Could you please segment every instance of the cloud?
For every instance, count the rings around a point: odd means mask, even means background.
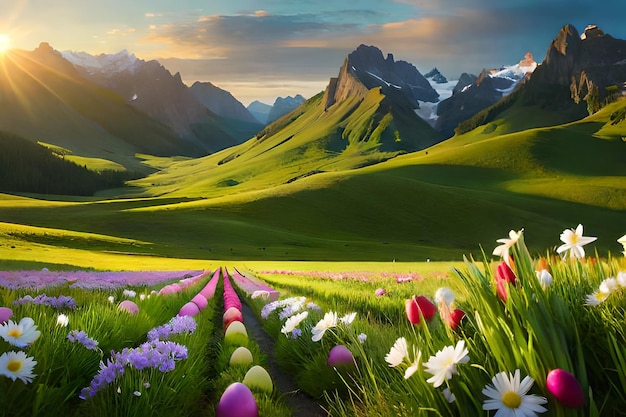
[[[463,72],[479,73],[483,68],[493,68],[518,62],[529,51],[540,61],[562,26],[571,22],[581,31],[588,23],[598,23],[601,15],[606,14],[589,7],[571,7],[571,0],[523,0],[512,2],[497,0],[394,0],[402,9],[403,13],[392,13],[390,8],[368,8],[359,3],[359,9],[349,9],[349,1],[329,10],[312,12],[308,2],[301,7],[309,12],[280,13],[275,9],[242,11],[234,15],[215,14],[161,24],[152,24],[150,32],[139,41],[144,45],[160,45],[150,50],[153,57],[167,57],[192,58],[198,61],[180,66],[183,79],[192,80],[240,83],[246,82],[264,84],[297,79],[321,85],[337,74],[344,58],[360,44],[376,45],[384,54],[392,53],[396,60],[407,60],[424,73],[436,65],[448,78],[456,78]],[[619,18],[607,16],[602,19],[623,31]],[[611,34],[601,23],[602,29]]]

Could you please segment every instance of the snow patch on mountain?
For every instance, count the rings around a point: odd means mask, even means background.
[[[437,72],[441,77],[434,76],[426,77],[431,85],[439,95],[439,101],[434,103],[430,102],[419,101],[419,108],[415,110],[415,113],[430,124],[434,125],[438,117],[437,112],[437,107],[440,102],[452,96],[454,88],[458,82],[458,80],[448,80],[438,72]],[[444,78],[447,82],[441,82]]]
[[[67,51],[61,52],[62,56],[76,66],[84,68],[89,74],[100,73],[104,73],[109,74],[118,73],[126,71],[133,73],[139,63],[144,62],[136,57],[133,53],[129,53],[126,49],[114,54],[106,54],[92,55],[85,52]]]

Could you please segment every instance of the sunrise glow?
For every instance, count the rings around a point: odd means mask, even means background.
[[[3,53],[7,51],[10,47],[10,39],[8,35],[4,34],[0,34],[0,53]]]

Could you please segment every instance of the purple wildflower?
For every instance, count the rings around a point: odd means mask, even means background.
[[[188,358],[188,351],[186,346],[170,341],[165,341],[153,340],[142,344],[136,348],[124,348],[121,352],[111,352],[111,359],[107,360],[107,365],[101,363],[100,370],[92,380],[89,387],[86,387],[81,390],[80,398],[85,399],[92,397],[99,391],[113,382],[116,378],[124,373],[125,366],[129,366],[138,370],[149,368],[157,369],[162,372],[169,372],[175,368],[175,362]]]
[[[163,340],[167,340],[171,335],[184,333],[188,334],[192,334],[196,331],[197,324],[194,318],[190,316],[179,316],[177,315],[164,325],[156,327],[149,331],[147,335],[148,341]]]
[[[27,295],[18,299],[13,302],[13,305],[19,305],[27,303],[50,306],[56,308],[66,308],[73,309],[77,307],[75,300],[70,296],[49,297],[45,294],[41,294],[34,297]]]
[[[291,335],[292,339],[296,339],[302,335],[302,330],[298,328],[292,330]]]
[[[67,338],[71,343],[77,342],[81,343],[86,348],[89,350],[94,350],[98,345],[98,341],[95,340],[88,337],[87,333],[83,331],[72,330],[68,333]]]

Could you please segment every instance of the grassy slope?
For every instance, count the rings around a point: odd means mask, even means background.
[[[395,121],[388,113],[378,125],[371,123],[377,116],[385,97],[376,88],[361,102],[349,99],[335,105],[325,112],[322,94],[310,100],[294,114],[289,115],[267,129],[267,133],[252,139],[243,144],[206,157],[173,165],[157,174],[132,182],[138,189],[140,195],[162,195],[196,197],[217,197],[265,189],[320,173],[342,171],[373,164],[397,155],[396,151],[384,152],[378,150],[386,134],[385,127],[393,123],[408,125],[406,121],[401,120]],[[429,135],[420,131],[415,134]]]
[[[161,198],[56,204],[35,200],[0,199],[0,218],[8,222],[94,233],[145,242],[140,246],[126,248],[131,252],[188,259],[301,260],[405,261],[455,259],[469,253],[478,254],[482,244],[488,254],[509,229],[526,228],[526,240],[532,249],[543,251],[559,244],[558,236],[562,229],[584,223],[586,234],[600,237],[594,247],[603,252],[622,250],[615,240],[625,233],[626,184],[623,160],[626,122],[613,126],[608,123],[610,113],[626,106],[624,100],[583,121],[553,128],[536,129],[497,137],[485,137],[475,131],[417,153],[400,156],[386,162],[354,170],[350,161],[343,161],[330,172],[313,175],[285,184],[298,167],[297,152],[309,152],[301,170],[317,167],[327,154],[314,147],[302,146],[307,141],[296,141],[298,128],[312,124],[320,131],[333,124],[310,119],[291,124],[290,129],[261,142],[243,144],[254,150],[219,166],[216,162],[232,154],[234,148],[201,160],[188,160],[172,164],[166,170],[143,181],[147,193],[170,195]],[[60,236],[53,244],[79,250],[106,248],[99,246]],[[21,235],[22,242],[40,243],[38,238]],[[270,148],[283,147],[271,157]],[[284,163],[278,165],[276,155],[284,157]]]
[[[113,161],[130,169],[140,171],[144,168],[134,156],[136,152],[172,152],[178,140],[170,130],[127,105],[123,99],[109,90],[101,88],[67,72],[65,68],[56,68],[57,62],[49,65],[38,61],[34,53],[16,50],[0,56],[0,128],[37,141],[41,141],[69,149],[76,155]]]

